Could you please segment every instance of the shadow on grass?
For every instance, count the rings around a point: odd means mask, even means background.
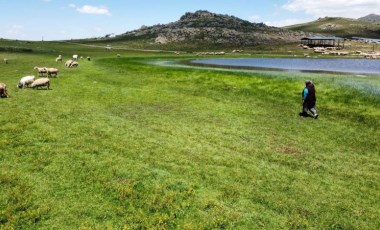
[[[300,117],[307,118],[314,118],[313,115],[307,113],[301,112],[299,114]]]

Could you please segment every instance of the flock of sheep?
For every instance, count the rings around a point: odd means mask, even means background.
[[[46,89],[50,89],[50,81],[49,77],[57,77],[58,75],[59,70],[57,68],[37,67],[37,66],[33,68],[38,72],[39,79],[38,77],[36,80],[34,75],[22,77],[17,85],[17,87],[22,89],[25,88],[30,87],[35,89],[36,88],[46,87]],[[72,58],[65,62],[65,66],[68,68],[78,67],[79,66],[78,59],[78,55],[74,54]],[[4,83],[0,82],[0,97],[3,98],[8,98],[9,96],[8,92],[7,91],[7,85]],[[59,55],[55,60],[58,64],[58,62],[62,62],[62,55]],[[8,64],[8,59],[4,57],[4,64]],[[87,61],[91,61],[91,57],[87,57]],[[81,60],[84,57],[80,57]]]

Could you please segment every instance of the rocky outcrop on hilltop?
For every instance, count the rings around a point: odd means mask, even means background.
[[[358,18],[358,20],[365,21],[373,23],[380,23],[380,15],[372,14],[370,14],[364,17]]]
[[[246,45],[254,45],[283,42],[293,42],[298,41],[303,37],[312,35],[310,33],[296,32],[284,29],[268,26],[262,23],[252,23],[233,16],[217,14],[206,11],[198,11],[194,13],[187,13],[181,17],[178,21],[167,24],[151,26],[147,27],[145,26],[137,30],[128,32],[122,35],[130,39],[135,39],[142,38],[152,43],[159,44],[182,43],[192,43],[197,42],[214,44],[233,45],[245,46]]]

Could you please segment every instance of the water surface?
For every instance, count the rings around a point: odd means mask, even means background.
[[[318,58],[223,58],[219,59],[200,59],[191,61],[192,64],[232,67],[243,67],[263,69],[271,69],[276,70],[280,69],[285,70],[301,71],[320,72],[331,72],[352,73],[375,74],[380,74],[380,59],[354,59],[332,58],[316,59]]]

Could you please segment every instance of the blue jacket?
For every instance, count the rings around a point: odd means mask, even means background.
[[[309,90],[305,87],[302,94],[302,99],[305,100],[306,100],[307,97],[309,93]]]

